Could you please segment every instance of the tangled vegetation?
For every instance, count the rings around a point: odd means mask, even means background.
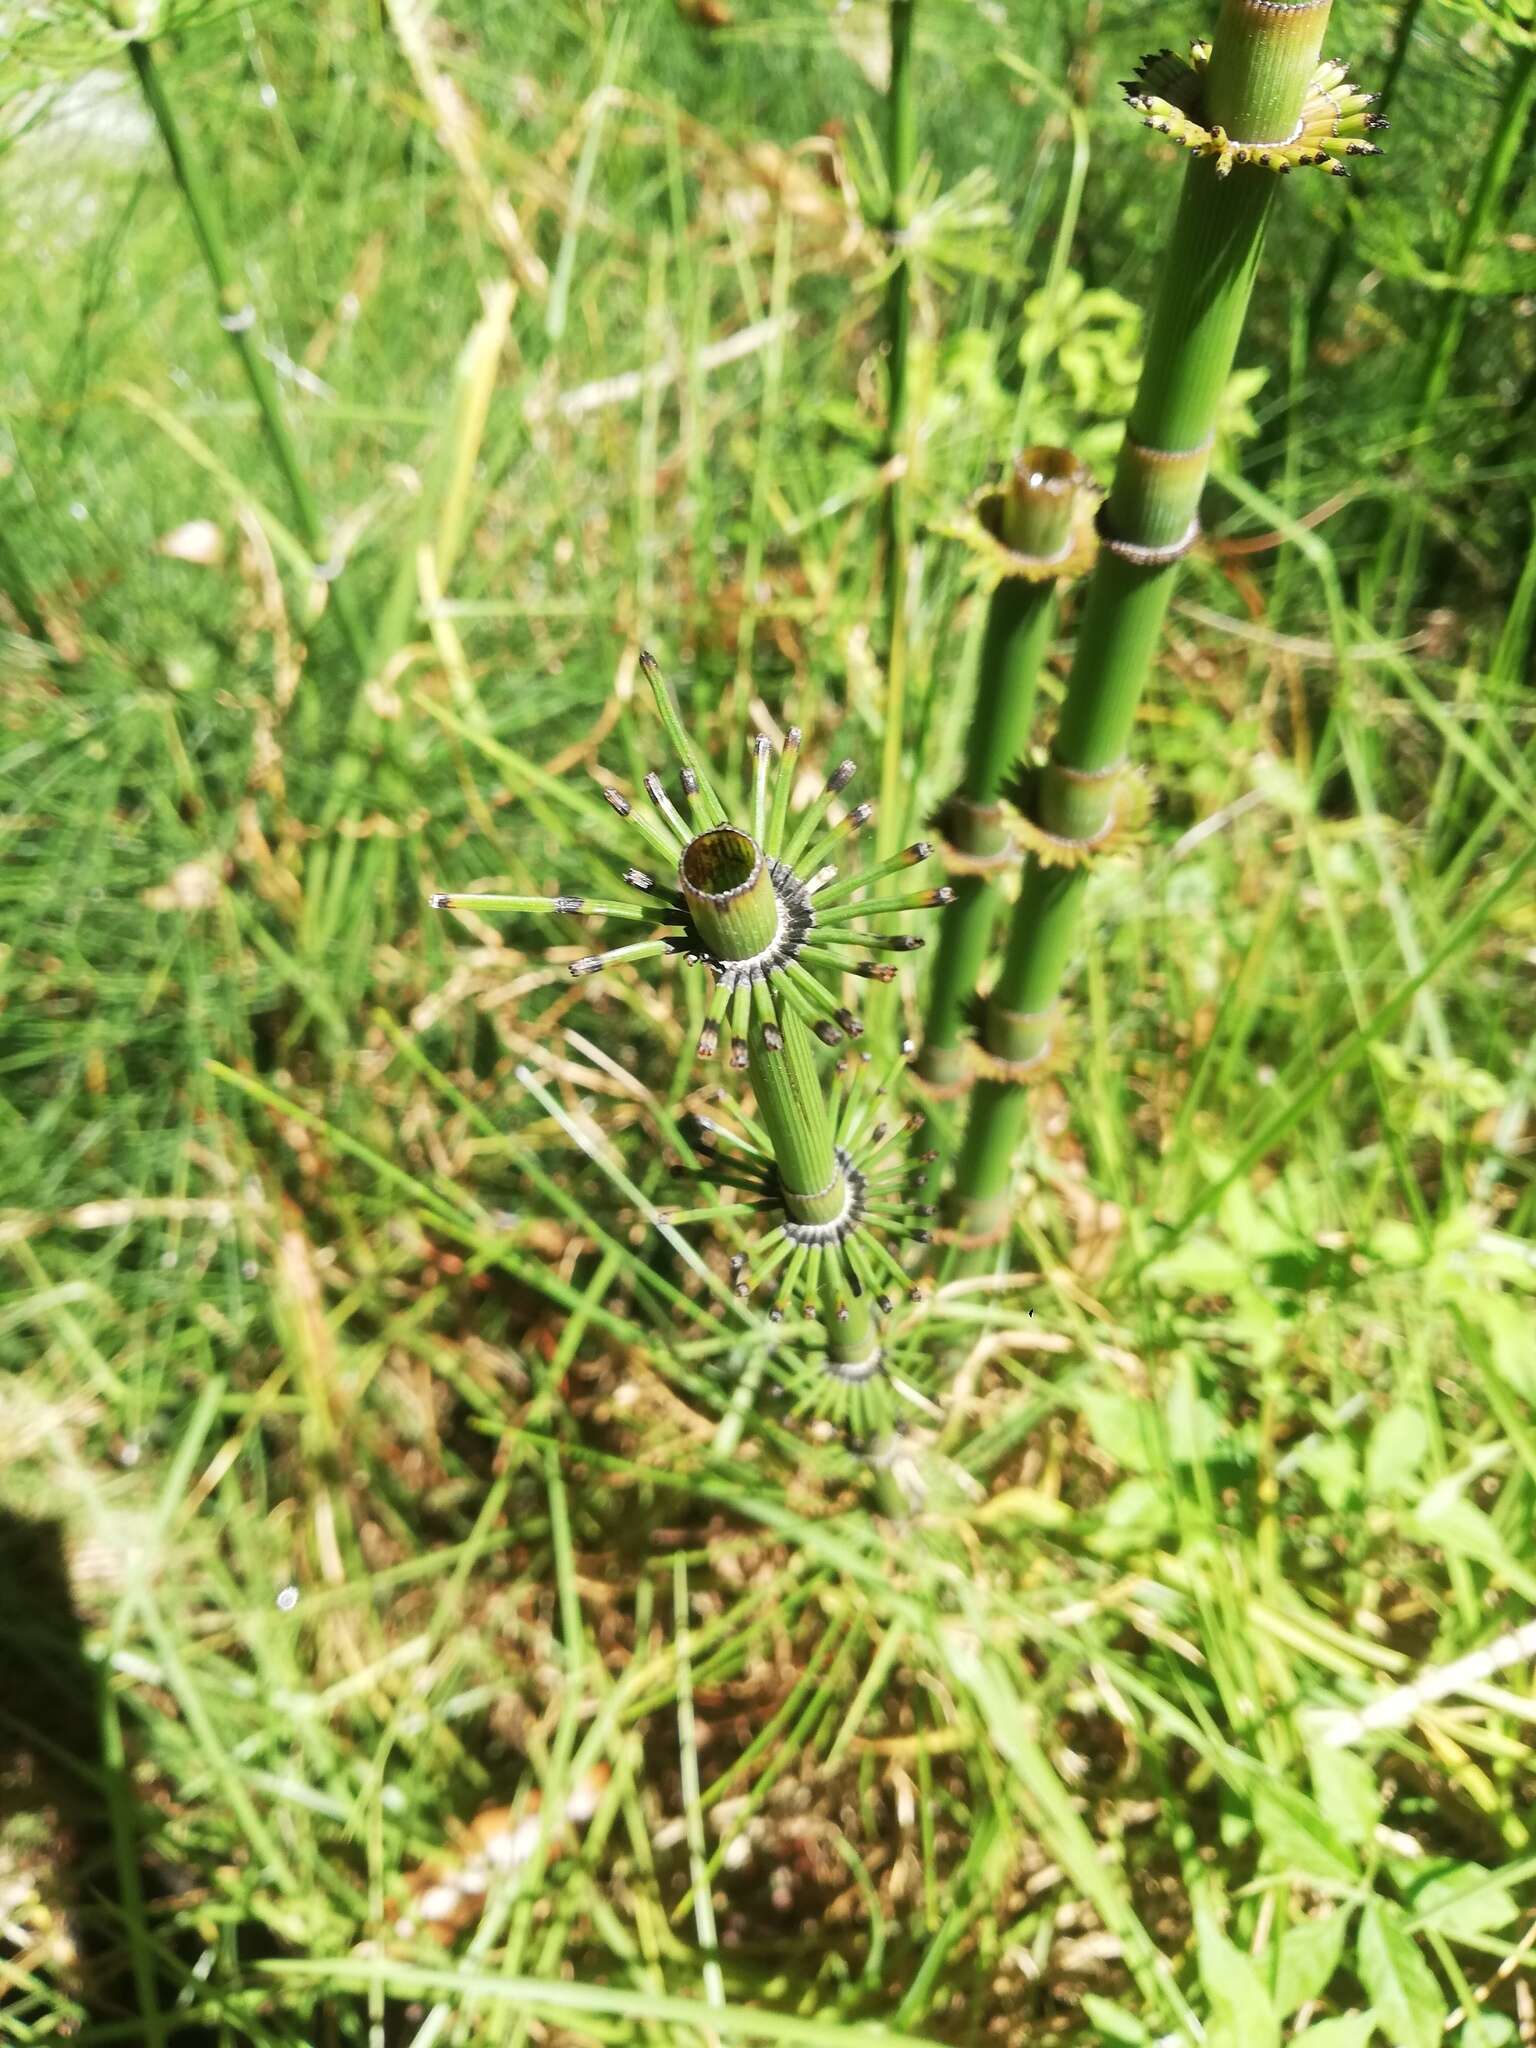
[[[0,162],[13,288],[0,466],[3,825],[0,1578],[0,2013],[19,2042],[783,2042],[830,2048],[923,2041],[1512,2048],[1534,2034],[1536,1202],[1531,1156],[1536,485],[1531,237],[1536,28],[1521,0],[1195,0],[1162,9],[953,0],[651,0],[625,9],[64,0],[11,12]]]

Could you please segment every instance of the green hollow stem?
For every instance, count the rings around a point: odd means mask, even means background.
[[[771,945],[779,930],[779,910],[764,854],[749,834],[724,824],[693,838],[678,864],[679,887],[698,930],[718,959],[735,962],[753,959]]]
[[[772,1146],[787,1209],[797,1222],[822,1224],[841,1214],[845,1197],[842,1172],[835,1154],[825,1095],[816,1073],[808,1030],[795,1012],[784,1005],[776,1013],[765,995],[756,1003],[748,1037],[748,1073],[757,1101],[759,1118]]]
[[[329,602],[362,681],[370,673],[367,638],[351,597],[328,563],[329,540],[290,428],[249,295],[230,258],[216,201],[203,167],[187,145],[150,43],[135,39],[126,45],[141,92],[163,141],[219,305],[220,319],[239,357],[271,447],[289,493],[299,530],[319,572],[330,584]],[[130,0],[113,0],[113,16],[119,27],[131,32],[137,24],[137,10]]]
[[[750,982],[750,1010],[746,1039],[748,1072],[761,1123],[773,1153],[785,1209],[793,1222],[825,1224],[842,1216],[849,1197],[844,1170],[836,1152],[826,1090],[817,1075],[810,1034],[792,1005],[774,1000],[766,973]],[[781,914],[762,849],[750,835],[726,823],[694,837],[678,861],[679,886],[700,936],[718,960],[735,963],[756,962],[771,950],[780,933]],[[869,1301],[848,1288],[842,1263],[827,1260],[819,1301],[831,1359],[849,1363],[866,1359],[876,1342]]]
[[[789,1006],[774,1008],[764,991],[756,1003],[748,1038],[748,1073],[756,1098],[759,1118],[773,1148],[787,1213],[798,1222],[824,1223],[841,1215],[848,1197],[844,1173],[836,1154],[824,1090],[816,1073],[809,1032]],[[862,1361],[876,1343],[869,1298],[851,1293],[840,1266],[834,1266],[820,1284],[820,1308],[830,1357],[837,1362]]]
[[[912,271],[901,246],[911,223],[911,193],[916,157],[916,114],[913,48],[915,0],[890,0],[890,74],[887,98],[887,169],[891,203],[886,228],[898,252],[887,286],[885,319],[888,354],[888,421],[884,452],[889,474],[884,503],[884,599],[887,660],[887,691],[877,832],[878,852],[883,856],[893,851],[903,831],[904,813],[900,798],[907,665],[907,569],[911,538],[910,494],[905,470],[910,449],[909,362],[912,309]]]
[[[1027,861],[1002,964],[983,1011],[980,1033],[984,1051],[1013,1070],[975,1089],[945,1216],[962,1239],[988,1236],[1006,1224],[1012,1160],[1028,1114],[1028,1079],[1052,1049],[1053,1013],[1077,943],[1089,853],[1113,826],[1120,773],[1183,553],[1193,544],[1221,398],[1232,369],[1279,180],[1259,166],[1238,165],[1223,179],[1209,159],[1194,158],[1187,169],[1152,314],[1146,356],[1111,490],[1101,513],[1102,546],[1089,585],[1058,731],[1032,792],[1031,822],[1062,845],[1063,865]],[[1278,139],[1294,128],[1320,50],[1332,0],[1283,6],[1260,0],[1223,0],[1205,83],[1207,121],[1244,140]]]
[[[1031,447],[1016,459],[1007,491],[992,501],[1000,539],[1021,558],[1020,572],[1002,576],[989,601],[963,773],[943,816],[946,835],[956,854],[1003,863],[1011,843],[1001,812],[1001,794],[1027,746],[1034,714],[1040,666],[1052,632],[1057,584],[1048,573],[1022,573],[1022,561],[1045,565],[1069,547],[1077,493],[1085,477],[1069,450]],[[958,880],[956,898],[942,924],[932,974],[918,1071],[928,1082],[946,1087],[961,1081],[967,1069],[965,1042],[967,1012],[990,948],[1001,898],[990,873],[968,873]]]
[[[984,1016],[983,1034],[989,1050],[1024,1065],[1044,1059],[1052,1051],[1052,1008],[1075,946],[1083,872],[1030,863],[1011,924],[1008,948]],[[966,1127],[946,1217],[962,1236],[992,1237],[1006,1225],[1010,1206],[1012,1162],[1023,1136],[1031,1099],[1027,1080],[1007,1081],[986,1076],[972,1090]]]

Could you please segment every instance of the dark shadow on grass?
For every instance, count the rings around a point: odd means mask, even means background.
[[[195,2037],[172,2016],[147,1917],[137,1812],[100,1669],[86,1652],[84,1630],[74,1605],[60,1524],[23,1518],[0,1509],[0,1828],[17,1848],[23,1873],[31,1866],[58,1940],[32,1960],[33,1977],[48,1990],[0,1986],[0,2034],[26,2004],[37,2010],[48,1995],[77,2009],[81,2021],[72,2038],[135,2041],[156,2048],[174,2032],[178,2044]]]

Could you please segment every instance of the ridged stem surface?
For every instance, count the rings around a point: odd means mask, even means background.
[[[748,1032],[748,1072],[757,1102],[759,1118],[771,1142],[787,1207],[797,1222],[820,1223],[838,1216],[844,1204],[843,1177],[835,1155],[824,1089],[816,1074],[809,1035],[799,1017],[786,1006],[775,1019],[766,1002]]]
[[[816,1073],[809,1034],[793,1010],[781,1008],[775,1021],[765,999],[748,1032],[748,1069],[760,1119],[772,1145],[788,1214],[799,1223],[827,1222],[841,1215],[848,1197],[844,1174],[836,1156],[824,1089]],[[868,1297],[852,1295],[843,1280],[841,1266],[834,1266],[820,1284],[820,1308],[830,1356],[836,1361],[863,1361],[876,1346]]]
[[[1002,791],[1027,746],[1033,719],[1040,666],[1050,639],[1055,612],[1055,582],[1010,574],[997,583],[989,601],[962,777],[944,816],[945,836],[959,854],[991,858],[1006,852],[1010,839],[999,808]],[[958,881],[956,897],[941,926],[918,1070],[925,1079],[943,1086],[964,1076],[966,1013],[988,953],[1000,903],[996,883],[989,874],[967,874]],[[1018,458],[1006,493],[999,493],[1001,539],[1021,556],[1048,561],[1067,546],[1081,474],[1068,450],[1031,448]]]
[[[887,99],[887,169],[890,197],[887,231],[896,243],[897,254],[886,292],[886,333],[888,352],[888,422],[885,446],[886,464],[898,466],[888,482],[885,498],[884,573],[887,681],[877,840],[882,858],[895,849],[903,829],[904,809],[899,800],[905,716],[907,564],[911,533],[908,485],[900,468],[909,450],[909,352],[912,309],[910,265],[900,246],[911,220],[911,190],[916,157],[916,110],[913,53],[915,0],[890,0],[890,75]]]
[[[792,1006],[773,1000],[767,978],[753,981],[747,1037],[747,1068],[763,1130],[768,1137],[787,1214],[796,1224],[822,1224],[841,1218],[848,1201],[847,1181],[835,1149],[826,1091],[816,1071],[810,1034]],[[763,852],[750,835],[727,823],[694,837],[677,864],[679,884],[698,935],[721,962],[753,961],[779,937],[780,913]],[[867,1358],[875,1343],[869,1302],[846,1288],[841,1265],[827,1261],[828,1277],[822,1282],[820,1304],[830,1355],[839,1362]]]
[[[126,46],[144,99],[161,136],[220,308],[220,317],[240,359],[267,436],[289,492],[301,535],[318,568],[324,565],[329,542],[286,417],[272,368],[267,358],[248,293],[232,265],[212,189],[202,167],[189,150],[150,44],[136,39]],[[348,592],[333,582],[329,599],[361,678],[369,673],[368,647],[363,629]],[[125,0],[116,0],[112,11],[119,27],[132,31],[136,24],[136,9]]]
[[[764,854],[751,836],[727,824],[698,835],[687,846],[678,864],[679,887],[697,932],[718,960],[730,961],[752,960],[770,946],[779,932],[780,914]]]
[[[1089,585],[1058,733],[1036,791],[1034,824],[1077,842],[1092,841],[1113,819],[1117,782],[1182,555],[1195,534],[1217,416],[1245,318],[1277,176],[1257,166],[1238,165],[1223,179],[1209,158],[1194,158],[1187,169],[1150,323],[1146,356],[1110,494],[1101,513],[1102,548]],[[1295,127],[1328,20],[1329,0],[1284,7],[1267,0],[1224,0],[1205,82],[1205,118],[1240,140],[1280,140]],[[1004,962],[984,1009],[981,1042],[997,1059],[1025,1065],[1050,1049],[1052,1012],[1075,947],[1087,866],[1047,867],[1030,860],[1014,912]],[[1027,1116],[1027,1075],[986,1082],[975,1090],[946,1219],[965,1235],[997,1229],[1006,1221],[1011,1162]]]

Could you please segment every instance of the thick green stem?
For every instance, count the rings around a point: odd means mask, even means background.
[[[1074,946],[1084,871],[1030,865],[1011,925],[1008,950],[984,1015],[984,1042],[995,1057],[1026,1067],[1045,1058],[1052,1049],[1053,1006]],[[990,1237],[1006,1223],[1009,1205],[1012,1160],[1023,1134],[1030,1098],[1027,1083],[988,1078],[979,1082],[971,1098],[969,1115],[946,1219],[963,1237]]]
[[[261,339],[255,309],[230,260],[216,203],[202,166],[188,149],[150,44],[135,39],[127,47],[145,101],[161,134],[220,308],[220,321],[238,353],[270,444],[289,491],[301,535],[314,560],[316,570],[330,585],[330,603],[355,662],[359,681],[369,674],[368,646],[360,618],[329,560],[329,540],[283,408],[280,394]],[[131,0],[113,0],[113,13],[119,27],[132,31],[138,12]]]
[[[764,854],[750,835],[730,825],[721,825],[693,838],[678,863],[679,887],[700,935],[717,958],[727,961],[747,961],[761,954],[778,936],[781,915]]]
[[[815,1070],[809,1034],[794,1011],[785,1006],[776,1013],[765,995],[755,1006],[748,1038],[748,1073],[757,1101],[758,1114],[773,1148],[786,1208],[795,1221],[815,1225],[840,1216],[846,1200],[843,1174],[835,1154],[825,1094]]]
[[[1006,1223],[1011,1162],[1027,1115],[1027,1078],[1050,1049],[1053,1010],[1076,943],[1088,850],[1113,824],[1120,771],[1181,558],[1193,544],[1220,401],[1231,372],[1278,180],[1267,169],[1239,164],[1223,179],[1210,159],[1197,158],[1188,166],[1154,308],[1141,378],[1101,525],[1104,544],[1091,579],[1058,732],[1034,793],[1033,823],[1079,854],[1079,865],[1049,866],[1030,860],[1012,919],[1004,962],[985,1006],[980,1038],[988,1055],[1014,1070],[977,1088],[948,1206],[948,1221],[964,1234],[981,1235]],[[1224,0],[1206,79],[1207,122],[1244,141],[1282,139],[1294,128],[1319,51],[1332,0],[1283,7],[1264,0]]]
[[[884,577],[887,685],[877,841],[882,858],[894,850],[904,827],[904,807],[900,801],[906,673],[907,562],[912,538],[906,467],[909,456],[909,354],[912,308],[910,265],[901,247],[911,220],[911,192],[916,154],[916,112],[912,56],[915,0],[890,0],[890,75],[887,100],[887,172],[891,198],[887,230],[899,252],[887,287],[888,407],[885,459],[889,471],[884,508]]]
[[[943,826],[954,852],[972,860],[1003,861],[1011,844],[999,800],[1027,745],[1033,717],[1040,664],[1049,642],[1055,609],[1055,579],[1039,570],[1069,547],[1077,492],[1083,477],[1074,457],[1064,449],[1032,448],[1017,458],[1008,490],[992,501],[1000,540],[1020,558],[1015,573],[1003,575],[990,599],[962,778],[946,809]],[[1000,901],[991,873],[970,873],[957,882],[957,897],[943,921],[933,971],[919,1072],[929,1082],[946,1087],[962,1081],[967,1065],[963,1041],[966,1012],[988,953]]]
[[[827,1223],[841,1216],[848,1202],[848,1186],[835,1150],[824,1090],[816,1075],[809,1034],[793,1010],[783,1005],[776,1012],[764,991],[756,1003],[748,1040],[748,1069],[760,1118],[775,1153],[786,1210],[794,1221],[807,1224]],[[848,1289],[841,1266],[826,1260],[827,1273],[820,1286],[820,1309],[830,1357],[837,1363],[862,1362],[877,1348],[869,1299]]]

